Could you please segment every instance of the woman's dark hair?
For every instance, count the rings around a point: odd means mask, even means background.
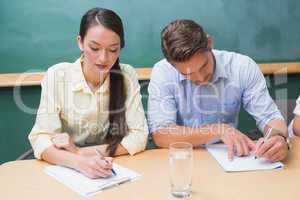
[[[208,39],[206,34],[201,26],[195,22],[191,20],[180,19],[174,21],[169,24],[162,30],[161,35],[161,45],[162,51],[164,55],[169,62],[183,62],[189,60],[195,53],[199,51],[203,51],[207,50]]]
[[[124,77],[122,74],[119,63],[119,57],[111,69],[110,74],[110,89],[109,112],[109,129],[105,141],[108,145],[106,150],[109,156],[114,156],[115,152],[123,137],[127,135],[128,129],[125,118],[125,107],[126,95],[124,83]],[[120,17],[114,12],[110,10],[102,8],[93,8],[86,12],[82,18],[81,21],[79,34],[82,40],[83,41],[86,34],[89,28],[93,26],[101,24],[103,26],[115,32],[120,38],[121,44],[121,48],[123,48],[125,43],[124,40],[124,33],[122,21]]]

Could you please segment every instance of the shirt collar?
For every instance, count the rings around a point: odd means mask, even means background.
[[[82,69],[81,66],[80,59],[79,57],[73,64],[71,71],[72,71],[71,75],[72,79],[72,91],[76,92],[79,91],[83,90],[85,87],[85,79],[83,75]]]
[[[179,75],[179,78],[180,82],[187,80],[187,78],[178,71],[177,71]]]
[[[225,70],[226,65],[225,65],[221,63],[221,59],[218,54],[217,54],[215,50],[212,50],[212,54],[214,59],[215,66],[213,78],[212,82],[214,82],[218,81],[218,79],[222,78],[227,79],[228,77]]]

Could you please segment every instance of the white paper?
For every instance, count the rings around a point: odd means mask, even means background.
[[[65,185],[76,192],[83,196],[87,197],[95,194],[95,193],[107,188],[115,186],[126,182],[135,180],[141,177],[141,175],[133,171],[119,165],[113,163],[113,168],[117,174],[116,176],[112,176],[108,178],[102,179],[91,179],[87,177],[79,172],[72,169],[61,166],[53,165],[55,166],[49,166],[45,167],[45,172],[49,175]]]
[[[209,145],[211,146],[207,146],[207,149],[210,154],[214,157],[223,168],[225,171],[230,172],[246,171],[263,170],[277,169],[282,168],[284,167],[283,163],[279,162],[276,162],[272,163],[260,158],[256,159],[254,159],[254,155],[247,156],[243,157],[236,157],[236,155],[232,161],[231,162],[228,158],[228,154],[227,147],[224,145]]]

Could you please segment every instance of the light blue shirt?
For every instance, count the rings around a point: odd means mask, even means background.
[[[174,124],[192,127],[198,127],[205,124],[218,123],[226,123],[236,127],[238,126],[238,118],[241,105],[243,105],[244,109],[255,119],[257,127],[262,131],[265,126],[270,120],[278,118],[283,119],[281,114],[276,105],[270,96],[268,90],[264,77],[258,65],[252,59],[247,56],[232,52],[224,51],[214,50],[212,51],[216,61],[215,69],[212,81],[209,85],[197,85],[190,81],[165,59],[156,63],[152,71],[151,78],[148,89],[149,94],[148,103],[148,121],[151,134],[160,128]]]

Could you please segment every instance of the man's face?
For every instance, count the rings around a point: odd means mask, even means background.
[[[173,64],[177,69],[183,75],[189,80],[195,83],[196,84],[203,85],[207,84],[211,81],[213,77],[214,67],[213,55],[212,55],[211,51],[207,51],[203,52],[198,52],[193,55],[190,59],[184,62],[173,62]]]

